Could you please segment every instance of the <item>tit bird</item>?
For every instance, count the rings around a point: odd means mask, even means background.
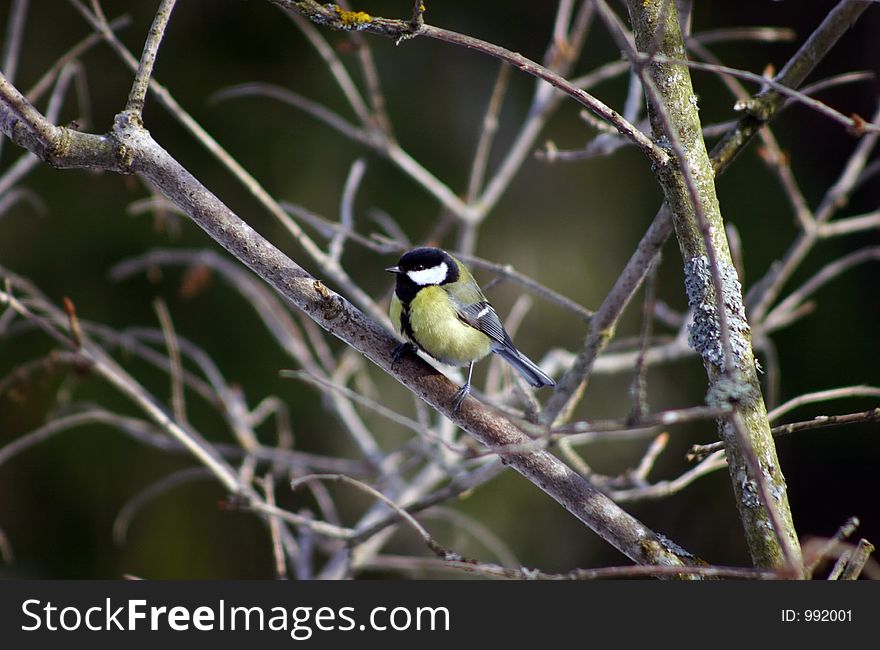
[[[423,247],[408,251],[400,259],[397,265],[386,269],[396,275],[396,286],[389,311],[393,327],[407,340],[394,350],[395,363],[405,351],[414,345],[442,363],[457,366],[468,366],[468,379],[456,394],[453,403],[453,411],[457,410],[470,391],[473,365],[491,352],[498,354],[517,370],[528,383],[535,387],[552,386],[556,383],[534,363],[517,350],[495,311],[466,267],[442,249]]]

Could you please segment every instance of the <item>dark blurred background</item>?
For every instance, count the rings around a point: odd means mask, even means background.
[[[357,453],[312,388],[277,377],[290,363],[240,297],[218,280],[194,297],[181,296],[181,272],[114,283],[107,277],[111,265],[155,247],[219,247],[185,219],[177,225],[127,213],[127,207],[147,193],[133,178],[40,167],[22,183],[44,202],[44,212],[22,203],[0,218],[0,265],[33,280],[56,304],[68,295],[82,317],[118,328],[158,325],[151,301],[159,295],[168,302],[176,331],[208,350],[228,380],[242,386],[251,404],[272,393],[289,402],[299,449],[350,456]],[[128,573],[150,578],[268,578],[274,575],[266,530],[254,516],[221,507],[224,491],[212,480],[186,484],[149,503],[134,519],[125,546],[114,545],[110,529],[119,510],[147,485],[195,461],[142,446],[116,431],[95,425],[65,432],[0,466],[0,524],[15,552],[15,562],[0,568],[4,577],[114,578]],[[192,115],[273,194],[336,220],[347,170],[361,156],[368,166],[356,200],[356,225],[365,233],[376,229],[364,216],[375,207],[392,214],[413,241],[424,240],[441,212],[436,202],[390,163],[292,108],[258,97],[211,103],[212,94],[230,85],[255,81],[282,84],[355,120],[323,63],[290,20],[266,1],[178,2],[154,74]],[[481,231],[476,254],[519,270],[592,309],[599,305],[658,209],[660,194],[644,157],[630,147],[606,157],[552,166],[530,157]],[[371,44],[398,139],[409,153],[456,191],[463,193],[479,128],[498,67],[497,61],[464,49],[421,38],[398,45],[373,36]],[[810,391],[855,384],[880,385],[880,306],[877,264],[859,265],[816,294],[817,310],[774,336],[781,369],[780,402]],[[831,535],[850,515],[861,517],[860,535],[880,541],[879,427],[876,423],[810,431],[777,441],[798,532],[802,537]],[[509,471],[454,506],[481,522],[510,545],[521,563],[550,571],[625,563],[625,559],[519,475]],[[717,183],[723,214],[742,236],[746,289],[789,247],[798,229],[779,183],[751,146]],[[726,470],[719,471],[668,499],[626,505],[637,518],[714,564],[749,564]],[[697,3],[693,31],[752,25],[791,27],[797,32],[794,43],[722,43],[712,49],[728,65],[760,73],[768,63],[780,68],[834,2]],[[488,40],[541,61],[552,27],[555,3],[428,2],[427,22]],[[322,276],[295,242],[156,102],[148,100],[144,121],[156,139],[236,212],[311,272]],[[834,121],[795,105],[772,126],[812,208],[836,179],[857,141]],[[131,408],[99,379],[59,368],[0,396],[0,447],[43,424],[65,401],[94,402],[125,412]],[[32,0],[16,85],[25,90],[90,29],[66,1]],[[106,132],[127,98],[132,75],[109,48],[99,44],[82,57],[89,106],[68,97],[60,122],[77,119],[84,131]],[[515,339],[533,359],[554,346],[577,351],[585,332],[582,322],[537,298]],[[880,6],[870,8],[810,79],[855,70],[880,70]],[[699,405],[705,394],[705,372],[696,357],[650,370],[647,396],[653,409]],[[625,417],[629,410],[629,374],[593,377],[577,418]],[[534,86],[533,79],[514,72],[490,165],[490,174],[520,127]],[[673,478],[689,467],[683,456],[690,445],[716,439],[714,423],[675,428],[651,479]],[[343,262],[370,295],[383,296],[391,286],[383,268],[395,260],[349,244]],[[834,258],[880,241],[877,231],[820,242],[787,288],[794,288]],[[596,133],[577,117],[581,107],[566,101],[540,137],[568,150],[583,146]],[[158,2],[104,1],[107,17],[132,16],[120,39],[138,56]],[[831,89],[819,97],[845,114],[873,115],[880,89],[877,79]],[[595,470],[615,475],[637,463],[647,441],[588,446],[582,451]],[[734,118],[731,97],[713,74],[693,73],[705,125]],[[0,377],[52,347],[44,334],[31,332],[0,340]],[[679,250],[670,242],[659,273],[658,296],[674,308],[685,309]],[[619,56],[600,26],[594,24],[574,76]],[[495,560],[485,549],[444,522],[427,518],[428,529],[466,556]],[[191,396],[190,420],[210,440],[233,442],[217,415]],[[807,406],[786,416],[785,421],[870,409],[878,402],[862,399]],[[133,358],[122,362],[161,400],[168,396],[168,378]],[[874,177],[839,214],[847,217],[878,209],[880,185]],[[411,413],[412,401],[401,386],[373,372],[387,403]],[[626,97],[626,77],[604,83],[592,92],[618,110]],[[325,33],[360,84],[355,51],[345,34]],[[356,6],[375,15],[407,16],[412,3],[387,1]],[[501,314],[506,313],[522,290],[505,282],[489,294]],[[619,338],[639,335],[641,293],[619,327]],[[411,533],[403,530],[389,546],[394,552],[427,553]],[[390,448],[411,435],[368,415]],[[369,502],[346,491],[344,522],[353,523]],[[23,153],[6,141],[0,168],[5,171]],[[0,16],[4,35],[11,3],[2,2]],[[271,425],[259,430],[271,442]]]

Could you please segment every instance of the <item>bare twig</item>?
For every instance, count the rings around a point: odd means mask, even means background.
[[[233,470],[201,436],[193,431],[187,431],[171,418],[164,411],[147,392],[127,372],[84,335],[80,345],[74,347],[80,356],[95,372],[141,408],[156,424],[185,446],[199,460],[203,463],[226,488],[233,492],[246,494],[253,491],[240,483]],[[21,315],[35,322],[55,339],[63,343],[72,344],[57,333],[52,325],[29,311],[16,298],[5,294],[10,305]]]
[[[327,480],[341,482],[355,487],[371,495],[393,510],[401,520],[417,532],[427,546],[441,558],[451,559],[457,556],[437,543],[427,530],[411,515],[392,500],[374,488],[362,482],[347,476],[338,474],[317,474],[298,478],[291,481],[291,486],[294,490],[304,482],[314,480]]]
[[[800,395],[777,407],[768,413],[768,419],[772,421],[778,420],[781,416],[799,407],[809,404],[831,400],[864,397],[875,397],[880,398],[880,388],[866,385],[857,385],[819,391]]]
[[[875,408],[870,410],[857,413],[852,413],[840,415],[822,416],[816,416],[811,420],[780,425],[772,428],[771,430],[774,436],[786,435],[801,431],[827,427],[868,422],[874,422],[880,420],[880,408]]]
[[[771,428],[771,432],[774,437],[791,434],[801,431],[851,424],[880,421],[880,408],[875,408],[867,411],[837,415],[823,415],[815,416],[812,420],[800,421],[779,425]],[[692,458],[701,458],[708,454],[715,452],[723,448],[723,443],[717,442],[704,445],[693,445],[687,455]]]
[[[340,265],[346,234],[354,229],[354,199],[361,181],[366,170],[366,162],[362,159],[358,159],[353,163],[343,189],[340,210],[340,227],[331,239],[328,245],[328,257],[335,265]]]
[[[273,558],[275,567],[276,577],[281,580],[286,580],[288,577],[287,564],[284,544],[282,540],[282,525],[278,517],[273,516],[269,518],[269,525]],[[261,482],[266,503],[271,507],[276,507],[275,494],[275,484],[274,475],[270,472],[263,477]],[[294,546],[295,551],[294,562],[301,554],[298,546]],[[291,535],[290,539],[292,543],[297,544]]]
[[[440,503],[444,503],[489,481],[498,475],[505,469],[503,464],[496,458],[467,473],[463,473],[453,476],[451,481],[443,487],[431,493],[425,495],[405,506],[408,513],[415,513],[424,510]],[[356,539],[361,540],[369,539],[374,535],[388,526],[398,521],[399,517],[393,512],[357,528]]]
[[[572,364],[559,381],[554,393],[545,403],[541,415],[542,421],[549,424],[567,419],[586,387],[588,378],[599,354],[613,337],[616,326],[624,310],[647,274],[655,257],[673,230],[672,219],[665,203],[641,240],[638,246],[590,322],[590,328],[581,350]]]
[[[143,111],[148,87],[156,57],[167,25],[177,0],[162,0],[156,13],[147,38],[144,47],[128,99],[125,110],[133,113],[141,118]]]
[[[805,545],[804,553],[807,560],[806,567],[806,576],[813,576],[820,563],[828,557],[836,555],[841,542],[851,537],[860,524],[858,517],[850,517],[838,530],[833,537],[824,542],[821,548],[814,552]],[[814,555],[814,559],[809,559]]]
[[[340,393],[349,399],[375,412],[389,420],[418,434],[445,446],[453,452],[464,455],[470,453],[469,448],[456,446],[444,440],[431,430],[420,423],[404,416],[394,410],[364,396],[340,384],[303,372],[291,370],[280,370],[280,376],[299,380],[310,384],[330,393]]]
[[[847,218],[839,219],[823,224],[819,226],[819,233],[821,237],[826,238],[855,233],[867,230],[876,229],[880,228],[880,210],[866,214]]]
[[[13,0],[10,6],[10,15],[0,59],[0,68],[10,81],[14,81],[17,71],[22,39],[29,6],[31,0]]]
[[[505,63],[501,63],[485,114],[471,165],[466,196],[467,202],[471,204],[475,202],[483,185],[489,158],[493,141],[498,129],[499,115],[509,83],[511,72],[511,67]],[[477,227],[477,222],[468,222],[462,225],[457,247],[459,251],[471,253],[476,249]]]
[[[57,58],[53,64],[25,94],[30,102],[34,103],[48,90],[58,77],[62,69],[98,43],[102,41],[103,37],[101,33],[93,33],[80,41],[64,54]],[[131,21],[129,16],[121,16],[107,23],[107,29],[113,33],[129,25]]]
[[[645,293],[642,320],[642,326],[640,334],[641,343],[637,358],[630,391],[632,396],[632,406],[630,414],[630,418],[633,422],[637,422],[648,413],[647,394],[647,377],[645,361],[649,341],[652,335],[655,300],[656,276],[659,259],[653,263],[652,268],[645,283]]]
[[[378,70],[376,66],[368,40],[356,32],[349,32],[349,38],[355,47],[363,76],[367,86],[369,100],[372,109],[371,122],[384,133],[389,140],[393,140],[393,130],[390,118],[387,112],[386,102],[381,87]],[[341,0],[340,5],[345,9],[349,9],[348,2]]]
[[[609,490],[610,495],[618,502],[635,502],[645,500],[664,498],[681,491],[699,478],[714,472],[727,466],[722,449],[705,458],[697,465],[674,479],[661,481],[648,485],[630,488]]]
[[[741,28],[723,28],[708,30],[693,34],[687,38],[688,47],[694,42],[706,45],[720,42],[741,41],[786,42],[793,41],[796,35],[795,30],[781,27],[743,27]]]
[[[366,103],[333,48],[326,40],[319,30],[314,27],[308,20],[293,12],[286,12],[316,50],[324,62],[361,124],[366,127],[371,123],[371,115]]]
[[[771,332],[792,323],[806,299],[825,284],[851,268],[866,262],[880,260],[880,246],[879,247],[865,248],[849,254],[825,266],[800,287],[791,292],[787,297],[765,316],[763,326],[764,332]]]
[[[730,406],[718,405],[720,406],[699,406],[681,409],[675,409],[644,415],[637,422],[633,423],[629,419],[615,420],[601,420],[576,422],[552,428],[552,434],[577,434],[581,433],[618,432],[635,429],[643,429],[660,426],[666,427],[674,425],[697,421],[714,419],[724,416],[730,412]]]
[[[862,537],[848,558],[846,565],[840,575],[840,580],[857,580],[865,568],[871,555],[876,548],[872,544]]]
[[[170,362],[171,399],[172,407],[175,419],[182,424],[187,424],[184,389],[183,382],[181,378],[182,370],[180,355],[180,348],[166,303],[160,299],[155,299],[153,305],[159,319],[166,345]]]
[[[638,465],[632,473],[633,478],[638,482],[647,483],[649,474],[653,468],[656,461],[665,448],[669,440],[669,433],[663,432],[655,438],[649,446]]]
[[[145,505],[165,493],[181,485],[194,481],[212,478],[212,474],[205,467],[192,467],[172,473],[153,483],[126,502],[117,515],[113,523],[113,538],[116,544],[122,547],[126,542],[127,534],[132,520]]]

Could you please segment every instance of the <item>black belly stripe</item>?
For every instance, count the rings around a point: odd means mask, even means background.
[[[423,346],[419,343],[414,334],[409,317],[409,313],[410,303],[402,303],[402,308],[400,317],[401,331],[408,339],[420,349],[424,350]]]
[[[409,304],[402,304],[402,308],[400,316],[400,322],[401,332],[409,339],[413,340],[414,336],[411,324],[409,318]]]

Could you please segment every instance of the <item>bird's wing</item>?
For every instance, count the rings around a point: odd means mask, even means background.
[[[513,348],[512,342],[493,307],[486,300],[474,303],[457,305],[457,315],[463,322],[485,334],[502,346]]]

